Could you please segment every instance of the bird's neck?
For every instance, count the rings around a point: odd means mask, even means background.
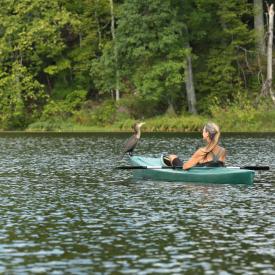
[[[136,138],[139,139],[140,139],[141,133],[140,129],[138,129],[135,134]]]

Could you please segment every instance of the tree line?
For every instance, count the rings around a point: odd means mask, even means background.
[[[116,102],[126,98],[148,103],[156,114],[165,112],[168,108],[174,112],[207,113],[214,104],[225,108],[232,103],[245,100],[256,106],[263,100],[275,103],[272,82],[273,19],[274,14],[272,1],[252,0],[67,0],[1,0],[0,19],[0,124],[2,128],[22,128],[43,116],[54,114],[54,109],[61,108],[64,113],[81,108],[87,100],[99,102],[110,99]]]

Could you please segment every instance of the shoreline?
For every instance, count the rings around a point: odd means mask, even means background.
[[[104,129],[100,130],[96,129],[98,130],[65,130],[37,131],[31,130],[33,131],[27,130],[0,130],[0,135],[3,134],[103,134],[107,133],[114,134],[130,134],[133,132],[129,130],[109,129]],[[222,131],[222,135],[244,135],[248,134],[255,135],[275,135],[275,131]],[[142,134],[181,134],[185,135],[200,134],[202,133],[199,131],[181,131],[177,130],[173,131],[148,131],[144,130],[146,131],[142,131]]]
[[[219,125],[222,134],[243,133],[258,134],[256,133],[270,134],[275,133],[275,111],[273,111],[268,113],[260,112],[246,116],[244,112],[238,115],[240,116],[224,113],[211,117],[210,116],[190,115],[169,116],[167,115],[160,116],[144,119],[123,119],[111,122],[93,121],[86,120],[85,123],[78,123],[74,117],[65,120],[59,119],[52,119],[34,122],[25,128],[10,130],[0,129],[0,133],[130,133],[133,131],[132,127],[135,122],[142,121],[146,123],[142,128],[142,133],[197,133],[201,132],[202,128],[207,122],[212,121]]]

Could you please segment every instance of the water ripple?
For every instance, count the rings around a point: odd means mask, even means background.
[[[223,144],[228,150],[228,165],[267,164],[273,168],[269,171],[257,172],[255,182],[252,186],[202,185],[134,180],[130,171],[113,170],[119,164],[127,164],[127,159],[120,160],[117,156],[120,147],[127,135],[123,134],[78,135],[9,135],[1,137],[0,150],[5,153],[0,160],[1,169],[0,186],[0,273],[23,274],[35,273],[64,274],[115,274],[155,274],[274,274],[275,247],[274,164],[275,154],[274,149],[275,137],[252,137],[232,136],[224,137]],[[184,159],[189,157],[195,146],[201,145],[200,136],[159,135],[144,135],[136,153],[156,156],[163,152],[176,152]]]

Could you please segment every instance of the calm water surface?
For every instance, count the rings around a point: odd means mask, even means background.
[[[221,144],[228,149],[228,165],[271,165],[271,171],[257,172],[255,182],[253,186],[203,185],[133,180],[131,172],[114,170],[115,166],[128,163],[126,159],[119,160],[120,146],[129,134],[0,134],[0,273],[11,274],[65,274],[253,274],[275,274],[275,206],[274,202],[275,186],[275,135],[238,135],[224,136]],[[166,134],[144,134],[135,153],[158,157],[162,153],[177,153],[186,160],[201,143],[200,135]]]

